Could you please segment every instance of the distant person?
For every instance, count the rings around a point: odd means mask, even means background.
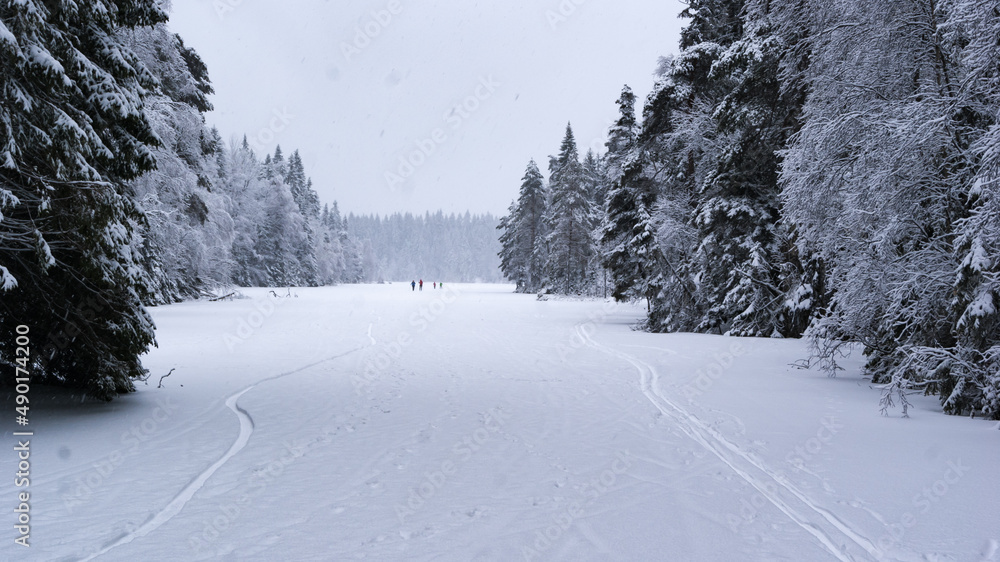
[[[419,286],[421,291],[422,291],[424,282],[423,282],[422,278],[419,282]]]
[[[435,281],[433,284],[433,288],[435,289],[437,288],[437,284]]]
[[[416,283],[416,281],[411,280],[411,290],[415,291]]]

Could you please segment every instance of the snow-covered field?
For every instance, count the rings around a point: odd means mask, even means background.
[[[414,292],[405,284],[291,290],[291,298],[269,298],[266,290],[245,290],[250,299],[153,308],[160,347],[148,355],[149,385],[108,404],[83,404],[68,394],[45,398],[42,389],[32,389],[31,549],[13,544],[14,456],[8,447],[0,493],[9,515],[0,558],[23,560],[354,560],[838,560],[963,561],[1000,560],[1000,434],[996,423],[944,416],[933,399],[916,397],[908,419],[878,414],[879,392],[858,376],[859,357],[847,360],[848,371],[835,379],[790,365],[807,354],[805,342],[683,334],[661,335],[631,331],[644,310],[600,301],[549,300],[511,293],[510,286],[466,285]]]

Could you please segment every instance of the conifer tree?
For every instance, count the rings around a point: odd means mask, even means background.
[[[734,334],[751,336],[798,335],[805,326],[803,321],[790,321],[785,306],[790,288],[783,285],[785,278],[792,279],[790,268],[796,267],[784,253],[791,250],[790,234],[781,222],[778,177],[781,151],[798,126],[797,116],[804,101],[804,93],[794,88],[783,88],[780,79],[784,59],[794,53],[780,33],[778,7],[767,1],[747,1],[741,16],[740,31],[729,35],[735,39],[715,64],[708,78],[722,85],[727,92],[713,112],[720,141],[718,157],[713,168],[701,186],[695,222],[701,242],[694,257],[696,275],[711,306],[707,309],[706,329],[717,328]],[[810,305],[820,304],[821,299],[809,284]],[[798,284],[798,307],[803,303],[802,284]]]
[[[802,113],[804,123],[786,151],[782,174],[784,211],[795,226],[801,245],[810,245],[824,261],[831,294],[830,312],[810,329],[815,339],[828,342],[826,350],[847,342],[862,342],[868,357],[865,372],[886,388],[885,405],[915,387],[939,392],[946,412],[997,414],[995,409],[981,410],[990,387],[980,368],[989,365],[990,335],[978,333],[980,329],[992,330],[989,312],[965,315],[990,301],[977,287],[992,267],[991,245],[963,227],[974,224],[980,200],[976,187],[983,153],[973,149],[996,118],[996,108],[979,88],[988,81],[970,77],[975,28],[997,16],[984,8],[976,18],[966,18],[962,12],[977,4],[919,2],[876,2],[830,7],[814,3],[812,10],[828,30],[810,40],[809,94]],[[995,31],[989,48],[995,58]]]
[[[1000,62],[997,58],[996,42],[1000,35],[1000,12],[986,3],[966,2],[956,7],[952,32],[964,43],[966,37],[970,39],[962,53],[962,61],[968,70],[965,86],[958,94],[971,118],[982,134],[970,144],[969,152],[977,161],[977,169],[968,186],[968,217],[957,222],[955,250],[959,268],[954,283],[951,316],[954,320],[955,346],[940,350],[913,350],[910,355],[930,373],[946,411],[957,414],[971,413],[1000,420]]]
[[[544,219],[546,210],[547,194],[543,178],[534,160],[531,160],[527,166],[517,201],[511,204],[508,215],[502,218],[498,228],[502,231],[500,239],[502,247],[500,254],[501,260],[501,268],[506,278],[516,283],[518,292],[536,292],[541,288],[545,273],[545,226]]]
[[[568,123],[558,156],[550,159],[550,200],[546,216],[548,231],[546,236],[547,250],[546,265],[549,289],[558,293],[581,293],[593,287],[593,260],[596,255],[596,245],[594,239],[595,218],[584,170],[579,159],[576,142],[571,127]]]
[[[612,183],[617,182],[623,174],[626,161],[635,154],[637,137],[640,129],[635,114],[636,97],[630,87],[625,85],[616,103],[619,111],[619,116],[608,132],[608,138],[605,144],[607,151],[604,157],[604,163],[607,179]]]
[[[153,323],[141,305],[148,287],[139,262],[137,234],[145,222],[127,182],[155,165],[150,147],[157,142],[143,111],[143,96],[156,85],[154,78],[117,35],[123,29],[153,25],[166,19],[159,2],[148,0],[97,0],[81,3],[24,1],[0,4],[0,244],[0,361],[10,364],[14,357],[15,328],[22,324],[30,329],[35,375],[49,381],[87,389],[91,395],[105,400],[134,389],[133,380],[146,375],[138,357],[154,342]]]
[[[122,33],[128,47],[137,54],[159,83],[159,87],[146,98],[145,113],[162,145],[153,149],[158,166],[131,182],[148,223],[143,233],[142,262],[150,280],[149,304],[162,304],[201,296],[230,283],[231,248],[234,227],[222,193],[213,190],[219,183],[219,163],[224,162],[223,145],[217,131],[206,127],[202,112],[212,107],[205,96],[212,91],[206,70],[195,52],[185,48],[179,37],[169,31],[165,23]]]
[[[653,249],[653,240],[650,222],[652,208],[656,195],[649,182],[641,180],[636,173],[626,173],[630,158],[636,158],[638,129],[634,110],[635,98],[630,88],[625,86],[618,100],[619,117],[609,130],[606,159],[609,176],[614,182],[606,197],[604,218],[601,233],[601,241],[606,249],[603,259],[611,277],[612,295],[615,299],[621,301],[650,297],[646,282],[656,265],[649,262]]]

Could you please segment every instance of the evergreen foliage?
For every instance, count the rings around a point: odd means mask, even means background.
[[[151,148],[160,143],[143,111],[143,100],[157,82],[148,69],[123,43],[119,31],[161,23],[167,17],[152,0],[56,3],[28,0],[0,4],[0,236],[0,287],[0,362],[13,365],[16,326],[27,325],[33,336],[33,371],[65,384],[85,388],[94,396],[105,399],[133,389],[133,381],[145,374],[138,357],[154,343],[153,323],[140,304],[148,294],[148,280],[139,262],[140,233],[146,222],[128,182],[156,165]]]
[[[645,100],[640,124],[634,114],[635,97],[626,86],[618,100],[619,118],[609,130],[606,153],[579,166],[569,129],[559,156],[550,158],[549,199],[545,213],[547,288],[573,294],[596,278],[584,264],[595,251],[579,233],[587,231],[586,184],[607,186],[606,196],[591,186],[590,202],[600,210],[601,263],[609,275],[614,299],[648,302],[648,330],[682,330],[750,336],[810,337],[817,361],[835,374],[840,353],[859,345],[868,358],[866,373],[884,388],[883,407],[905,402],[909,391],[936,393],[947,413],[1000,418],[1000,95],[1000,11],[995,2],[914,0],[847,3],[807,0],[779,3],[764,0],[692,0],[681,14],[689,19],[677,55],[659,60],[657,84]],[[501,223],[504,273],[522,288],[528,286],[522,196]]]

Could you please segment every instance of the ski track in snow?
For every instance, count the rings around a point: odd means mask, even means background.
[[[772,504],[800,527],[814,536],[830,553],[843,562],[873,559],[884,560],[886,555],[869,539],[825,508],[816,504],[787,480],[742,450],[715,429],[709,426],[666,396],[659,389],[659,374],[653,366],[634,356],[603,345],[594,340],[580,324],[576,331],[587,345],[601,352],[615,356],[631,364],[640,374],[640,388],[648,400],[662,413],[672,419],[683,432],[709,452],[717,457]],[[821,522],[802,515],[801,511],[812,511],[821,517]],[[788,501],[782,497],[782,491],[798,500],[802,506],[793,507],[794,500]],[[851,542],[843,541],[838,547],[836,537],[838,531]],[[754,476],[754,471],[762,473],[761,477]],[[864,553],[858,552],[858,546]]]
[[[373,324],[370,324],[366,333],[370,343],[281,374],[263,379],[244,388],[231,395],[225,401],[225,405],[239,418],[240,428],[238,436],[227,452],[218,460],[198,475],[186,486],[161,510],[153,515],[137,528],[125,534],[81,561],[87,562],[105,554],[117,547],[130,543],[134,540],[146,536],[176,516],[204,485],[212,475],[247,445],[254,430],[254,422],[252,416],[238,404],[239,398],[259,385],[296,374],[321,364],[347,356],[377,344],[372,334]]]

